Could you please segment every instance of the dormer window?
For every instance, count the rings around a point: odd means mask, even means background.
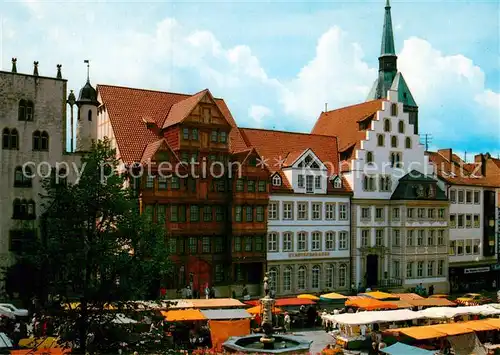
[[[314,176],[312,175],[307,175],[306,178],[306,193],[313,193],[314,191],[313,186]]]
[[[311,155],[307,155],[301,163],[299,163],[298,167],[304,168],[304,167],[312,169],[319,169],[319,167],[318,163],[314,161],[313,157]]]
[[[272,185],[275,186],[281,186],[282,182],[281,178],[279,174],[275,174],[272,179]]]
[[[338,177],[334,179],[333,183],[333,187],[336,188],[342,188],[342,181],[340,177]]]
[[[321,178],[323,177],[319,176],[315,176],[315,189],[319,189],[323,188],[321,186]]]

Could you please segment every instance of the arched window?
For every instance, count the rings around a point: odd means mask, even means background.
[[[49,149],[49,136],[47,132],[45,131],[44,130],[41,134],[41,150],[48,151]]]
[[[15,168],[15,174],[14,187],[21,187],[23,186],[24,178],[23,174],[22,167],[19,166]]]
[[[368,191],[369,189],[369,180],[368,176],[365,175],[363,178],[363,190]]]
[[[412,145],[412,142],[410,137],[406,137],[405,142],[405,146],[407,149],[411,149]]]
[[[401,119],[398,124],[398,132],[400,133],[404,133],[404,123]]]
[[[391,124],[389,120],[390,119],[385,119],[384,122],[384,131],[386,132],[390,132],[391,130]]]
[[[25,121],[26,119],[26,101],[23,99],[22,98],[19,102],[18,111],[18,120],[21,121]]]
[[[37,131],[34,132],[32,136],[33,142],[32,141],[33,146],[32,150],[37,151],[41,150],[41,132],[37,130]]]
[[[88,113],[88,121],[92,121],[92,112],[89,108]]]
[[[5,149],[9,149],[10,143],[10,131],[8,128],[4,128],[3,130],[2,139],[2,148]]]
[[[29,219],[35,219],[36,214],[35,211],[35,203],[33,200],[29,200],[28,202],[27,200],[26,218]]]
[[[397,148],[398,144],[398,141],[396,136],[392,136],[391,139],[391,147],[396,148]]]
[[[34,106],[33,102],[28,100],[26,104],[26,111],[25,120],[28,121],[33,121],[34,113]]]
[[[19,149],[19,135],[17,130],[16,129],[12,129],[10,133],[10,149]]]
[[[334,288],[334,274],[335,268],[333,264],[328,264],[326,268],[325,286],[327,289],[331,289]]]
[[[339,177],[337,177],[334,181],[334,188],[342,188],[342,179]]]
[[[390,155],[390,159],[391,167],[394,167],[396,163],[396,154],[393,152],[391,152]]]
[[[377,137],[377,145],[381,147],[384,146],[385,142],[385,136],[383,134],[379,134]]]
[[[297,286],[299,290],[305,290],[306,288],[306,268],[305,266],[301,266],[298,268],[297,277]]]
[[[341,264],[339,268],[339,287],[342,288],[347,286],[347,267],[345,264]]]
[[[269,270],[269,289],[275,291],[273,292],[277,292],[278,288],[278,269],[274,267]]]
[[[321,270],[319,265],[315,265],[312,269],[312,277],[311,288],[314,289],[319,289],[320,287],[320,282],[321,276],[320,278]]]
[[[397,116],[398,112],[398,108],[396,103],[392,103],[391,106],[391,115],[393,116]]]
[[[401,157],[400,153],[396,153],[395,156],[395,163],[396,167],[400,167],[401,165]]]
[[[374,158],[373,157],[373,152],[367,152],[366,155],[366,163],[371,164],[369,163],[373,163]]]
[[[281,177],[277,174],[275,174],[272,179],[272,185],[275,186],[281,186],[282,180],[281,182]]]
[[[287,267],[284,269],[283,276],[283,291],[286,292],[290,292],[292,289],[292,269],[291,267]]]

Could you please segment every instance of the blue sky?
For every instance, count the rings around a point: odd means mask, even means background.
[[[209,88],[214,95],[225,99],[238,123],[243,126],[309,131],[327,102],[330,109],[363,101],[377,73],[385,0],[367,1],[165,1],[143,2],[117,1],[107,2],[39,1],[3,2],[2,7],[1,68],[10,71],[10,57],[17,57],[19,72],[31,72],[33,60],[39,60],[40,75],[55,75],[57,63],[63,64],[63,76],[68,79],[68,87],[77,90],[85,83],[86,70],[83,59],[91,59],[91,82],[190,93]],[[391,5],[399,68],[403,73],[420,108],[420,132],[433,134],[433,146],[472,153],[489,151],[496,155],[500,150],[500,33],[498,1],[393,1]]]

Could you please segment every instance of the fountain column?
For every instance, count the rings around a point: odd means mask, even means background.
[[[272,311],[274,307],[275,303],[274,299],[270,297],[269,292],[269,287],[268,283],[269,279],[268,277],[268,273],[266,273],[264,279],[264,289],[265,295],[260,301],[261,304],[262,318],[261,326],[263,330],[264,334],[259,341],[263,344],[264,349],[269,350],[274,349],[274,341],[273,332]]]

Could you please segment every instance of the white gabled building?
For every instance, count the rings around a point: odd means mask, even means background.
[[[240,129],[244,137],[259,153],[271,172],[271,189],[268,216],[267,267],[271,281],[271,286],[278,296],[306,293],[318,293],[336,290],[344,291],[350,288],[350,188],[344,179],[334,174],[338,167],[337,138],[309,134],[253,129]]]

